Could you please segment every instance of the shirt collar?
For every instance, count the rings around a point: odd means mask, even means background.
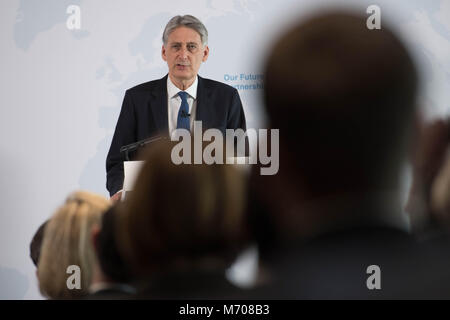
[[[178,92],[183,91],[174,85],[169,76],[168,75],[167,80],[167,84],[168,96],[171,98],[178,95]],[[190,95],[194,100],[196,99],[198,82],[198,76],[196,76],[195,80],[192,85],[185,90],[184,91]]]

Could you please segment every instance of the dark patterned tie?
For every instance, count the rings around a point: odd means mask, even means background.
[[[182,100],[177,119],[177,129],[183,128],[184,129],[188,129],[186,130],[190,131],[190,121],[189,106],[187,100],[187,93],[181,90],[178,94]]]

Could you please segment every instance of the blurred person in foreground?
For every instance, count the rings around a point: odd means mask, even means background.
[[[120,252],[132,270],[134,278],[140,283],[138,298],[153,299],[220,299],[237,297],[240,291],[226,280],[225,271],[230,266],[246,243],[246,220],[244,212],[245,183],[241,174],[236,168],[230,165],[193,165],[185,164],[175,165],[171,159],[171,151],[175,143],[161,140],[151,146],[144,157],[146,162],[136,182],[134,189],[127,201],[120,204],[116,226],[116,231]]]
[[[91,284],[93,269],[97,261],[91,239],[92,228],[101,222],[102,215],[110,205],[110,201],[105,197],[85,191],[77,191],[68,196],[64,204],[55,212],[46,225],[38,267],[39,288],[42,294],[51,299],[68,299],[79,298],[86,295]],[[68,289],[67,281],[71,274],[67,272],[69,266],[78,266],[80,270],[80,288]]]
[[[98,262],[93,267],[91,284],[89,288],[89,293],[84,299],[94,300],[129,299],[136,293],[136,290],[131,282],[131,275],[128,267],[118,252],[117,242],[115,232],[116,207],[112,206],[103,214],[100,225],[94,225],[92,232],[92,240]]]
[[[341,11],[330,11],[310,18],[294,26],[279,38],[268,55],[265,72],[265,103],[271,126],[280,130],[280,170],[275,176],[259,176],[257,167],[253,172],[250,186],[252,222],[259,245],[262,263],[262,271],[255,297],[307,299],[323,298],[340,299],[384,298],[448,297],[449,282],[448,261],[438,261],[419,245],[407,231],[400,200],[400,171],[407,158],[414,127],[418,78],[415,66],[405,47],[384,21],[381,30],[369,30],[366,26],[366,15]]]

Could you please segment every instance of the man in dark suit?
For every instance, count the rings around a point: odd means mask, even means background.
[[[181,128],[193,131],[194,120],[202,122],[202,129],[217,128],[224,134],[226,129],[246,129],[245,117],[241,101],[237,90],[225,84],[198,76],[198,71],[202,62],[207,60],[209,53],[207,42],[208,33],[204,25],[196,18],[189,15],[173,17],[168,23],[163,34],[162,58],[167,62],[169,70],[168,75],[160,79],[141,84],[126,91],[122,107],[106,162],[107,176],[107,188],[114,201],[120,198],[124,175],[123,170],[123,158],[119,150],[123,146],[155,135],[172,136],[175,130]]]

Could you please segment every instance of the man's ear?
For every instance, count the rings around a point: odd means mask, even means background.
[[[91,242],[93,246],[95,251],[97,252],[98,244],[98,239],[101,229],[99,225],[97,224],[96,224],[92,227],[91,232]]]
[[[163,43],[162,47],[161,52],[162,59],[165,61],[167,61],[166,52],[166,50]]]
[[[205,62],[207,61],[209,54],[209,47],[206,45],[203,51],[203,56],[202,61]]]

